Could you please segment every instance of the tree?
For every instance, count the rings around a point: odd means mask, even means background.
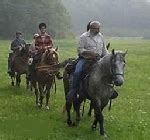
[[[0,37],[3,38],[9,38],[18,30],[23,32],[26,37],[32,37],[34,33],[38,31],[38,25],[40,22],[44,22],[47,24],[48,30],[53,36],[60,37],[65,37],[68,32],[69,34],[70,30],[70,19],[69,15],[66,10],[62,4],[60,0],[1,0],[0,3],[0,33],[1,31]]]

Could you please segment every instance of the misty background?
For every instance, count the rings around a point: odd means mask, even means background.
[[[28,38],[32,38],[34,33],[38,32],[38,24],[41,22],[45,22],[48,26],[48,31],[53,37],[58,38],[64,38],[73,37],[80,34],[86,30],[86,26],[89,21],[95,20],[99,20],[102,24],[101,29],[105,36],[133,37],[139,37],[150,38],[150,0],[90,0],[46,0],[0,0],[0,38],[4,39],[8,39],[12,37],[17,30],[22,31],[25,37]]]
[[[150,39],[150,0],[149,1],[145,0],[90,0],[62,0],[65,6],[69,12],[70,13],[74,31],[77,33],[81,33],[81,32],[85,31],[85,26],[89,21],[94,20],[99,20],[102,24],[102,32],[108,36],[144,36],[145,38],[149,37]]]

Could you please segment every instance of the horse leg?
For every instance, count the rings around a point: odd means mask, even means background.
[[[93,107],[92,102],[90,102],[90,108],[88,112],[88,116],[91,116],[92,111]]]
[[[95,119],[92,126],[96,125],[94,126],[96,126],[97,122],[99,122],[100,128],[100,134],[104,136],[105,135],[106,135],[104,130],[103,121],[104,121],[101,107],[100,102],[96,101],[94,102],[92,102],[94,108],[95,114]]]
[[[75,123],[74,121],[73,124],[73,125],[78,125],[80,120],[80,107],[78,106],[80,106],[77,100],[75,98],[75,101],[73,103],[73,107],[76,113],[76,124]]]
[[[77,98],[77,96],[75,100],[73,103],[74,110],[76,111],[76,119],[77,125],[79,123],[80,119],[80,111],[81,103],[82,103],[84,99],[80,98],[81,97]]]
[[[11,85],[14,86],[15,76],[11,76]]]
[[[97,127],[98,118],[97,120],[96,115],[96,108],[97,110],[96,103],[93,101],[91,101],[90,108],[91,106],[94,107],[94,119],[95,118],[92,125],[92,130],[95,131]],[[96,106],[94,106],[94,105],[95,105]]]
[[[36,81],[33,85],[35,90],[36,101],[36,105],[39,105],[39,98],[38,93],[39,95],[38,91],[37,84]]]
[[[70,111],[72,106],[72,102],[66,101],[66,105],[67,115],[67,123],[69,127],[72,127],[73,125],[71,118],[71,116]]]
[[[19,87],[20,87],[21,78],[19,74],[17,74],[16,77],[16,86]]]
[[[44,92],[43,94],[44,90],[44,86],[43,88],[42,85],[39,85],[40,99],[39,97],[40,105],[41,109],[42,108],[44,95],[43,96]]]
[[[49,103],[50,93],[50,89],[45,89],[47,90],[46,93],[46,109],[49,110]]]
[[[46,92],[47,90],[46,95],[46,109],[50,110],[49,109],[49,102],[50,94],[50,90],[52,86],[53,82],[53,79],[50,80],[52,81],[49,81],[46,85]]]
[[[29,89],[29,79],[26,73],[26,88]]]
[[[36,105],[40,106],[39,105],[39,104],[38,100],[39,102],[38,93],[37,83],[35,81],[31,81],[32,86],[33,84],[34,90],[34,91],[36,99]]]

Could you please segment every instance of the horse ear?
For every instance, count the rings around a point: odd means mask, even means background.
[[[55,49],[55,51],[58,51],[58,45]]]
[[[112,49],[112,54],[115,55],[115,51],[116,50]]]
[[[125,57],[128,51],[127,49],[123,54],[123,57]]]
[[[109,42],[106,47],[107,49],[108,50],[110,46],[110,42]]]

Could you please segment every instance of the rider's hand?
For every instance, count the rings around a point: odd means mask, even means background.
[[[98,53],[96,56],[96,60],[100,60],[101,57]]]

